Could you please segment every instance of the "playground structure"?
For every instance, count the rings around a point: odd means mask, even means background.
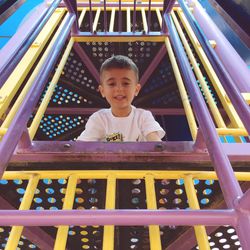
[[[245,64],[209,18],[197,1],[123,1],[94,1],[57,0],[45,3],[38,8],[36,14],[22,25],[14,46],[12,40],[1,52],[0,73],[0,116],[2,121],[0,129],[0,170],[2,178],[0,185],[0,221],[1,249],[145,249],[205,249],[250,249],[250,203],[249,174],[250,151],[249,141],[250,123],[250,73]],[[107,105],[97,91],[99,76],[98,69],[101,63],[113,54],[125,54],[134,60],[140,69],[140,82],[143,88],[135,101],[136,106],[150,109],[168,133],[168,141],[139,143],[74,142],[75,138],[80,134],[89,115],[98,109]],[[175,118],[177,129],[176,136],[182,133],[182,126],[186,128],[182,137],[174,138],[168,125]],[[228,142],[229,138],[233,139],[233,143]]]

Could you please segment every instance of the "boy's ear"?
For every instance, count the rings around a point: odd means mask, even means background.
[[[103,98],[105,98],[104,91],[103,90],[103,86],[100,84],[98,87],[98,89],[100,92]]]
[[[140,83],[137,83],[136,87],[135,96],[137,96],[138,95],[141,88],[141,87]]]

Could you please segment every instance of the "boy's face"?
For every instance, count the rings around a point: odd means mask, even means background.
[[[112,68],[114,69],[104,70],[101,75],[101,83],[99,87],[100,92],[102,96],[106,98],[111,107],[113,114],[119,116],[120,114],[126,116],[131,110],[131,104],[135,96],[139,93],[140,85],[137,81],[136,75],[134,71],[130,69],[122,69]]]

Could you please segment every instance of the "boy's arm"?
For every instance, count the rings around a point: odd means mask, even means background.
[[[161,139],[158,133],[159,132],[154,131],[156,132],[152,132],[147,135],[146,138],[147,141],[161,141]]]

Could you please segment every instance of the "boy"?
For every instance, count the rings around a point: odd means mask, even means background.
[[[77,140],[88,141],[161,141],[165,134],[159,123],[155,121],[150,111],[136,108],[131,104],[135,96],[137,96],[140,90],[138,69],[132,60],[125,56],[119,55],[107,59],[102,65],[100,71],[100,81],[99,90],[103,98],[105,98],[110,105],[110,109],[102,109],[91,115],[86,125],[84,130]]]

